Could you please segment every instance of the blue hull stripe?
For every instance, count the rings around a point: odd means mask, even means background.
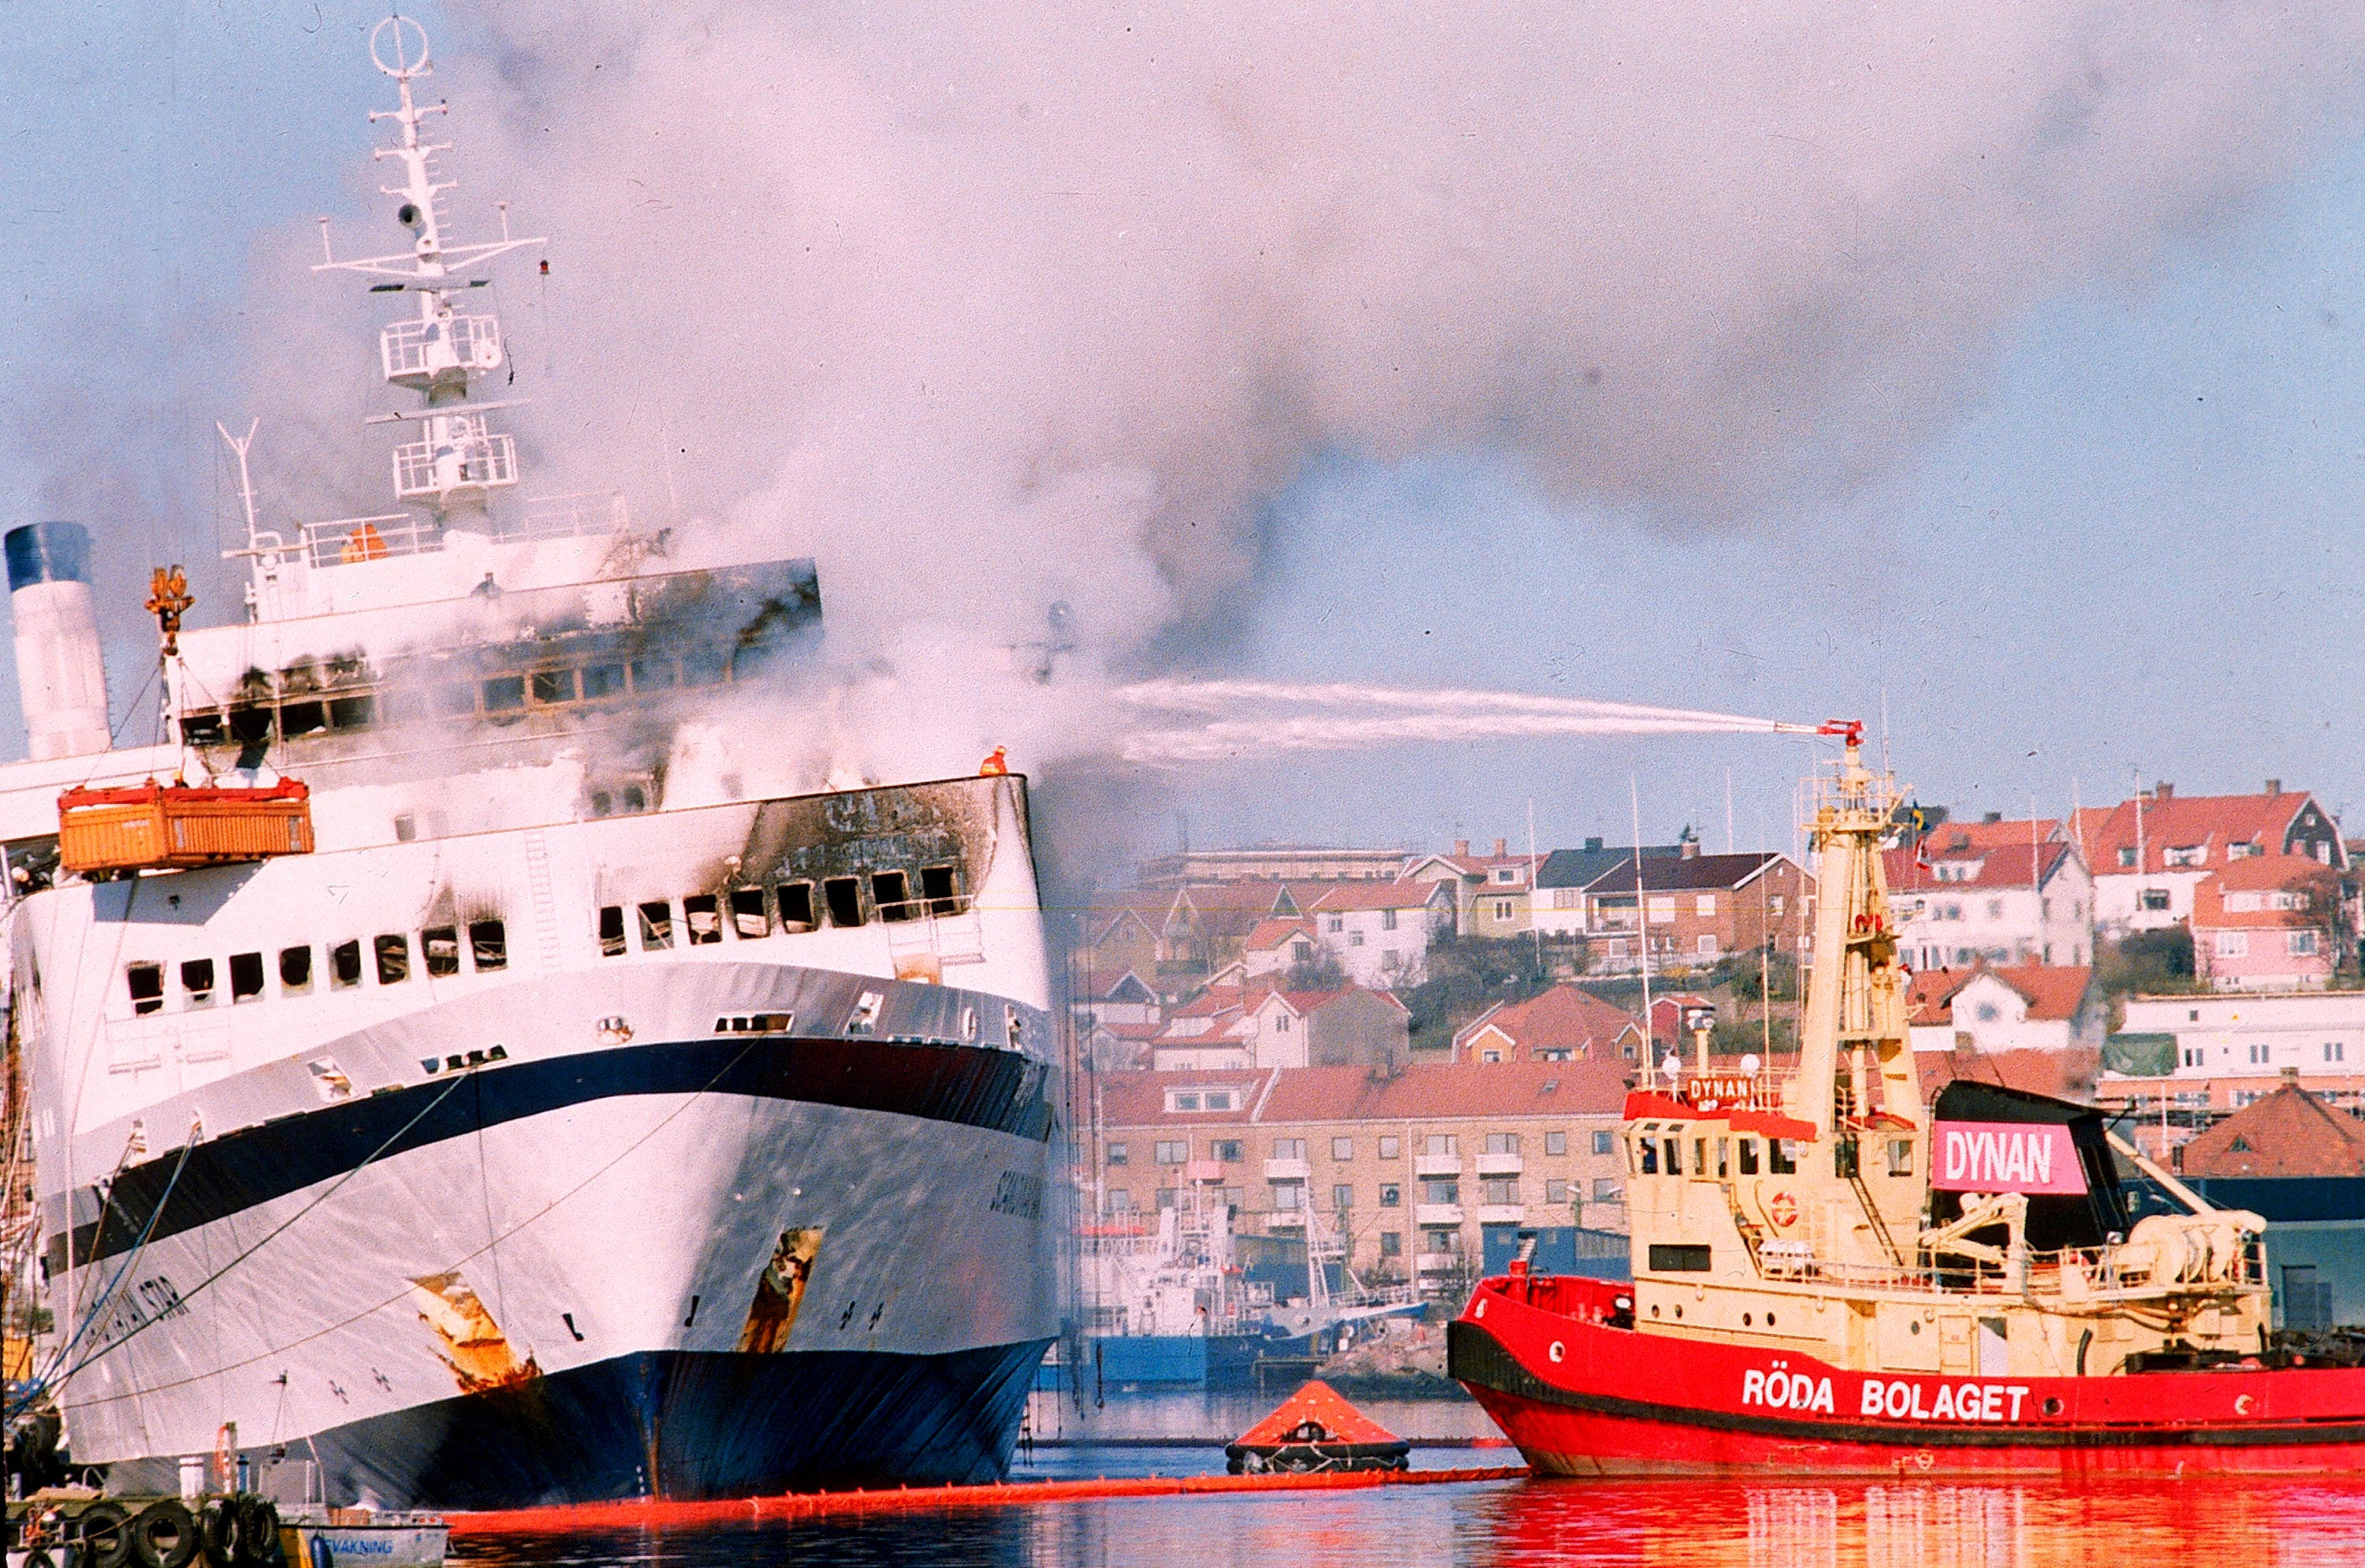
[[[678,1044],[652,1044],[476,1069],[455,1091],[447,1077],[230,1132],[196,1146],[175,1183],[178,1148],[123,1171],[114,1180],[102,1219],[75,1227],[71,1258],[79,1267],[132,1249],[155,1213],[151,1242],[184,1232],[345,1174],[395,1138],[380,1159],[475,1134],[485,1128],[603,1099],[710,1092],[891,1113],[1047,1140],[1053,1122],[1044,1071],[1020,1053],[967,1046],[804,1037],[727,1037]],[[67,1270],[67,1237],[62,1228],[50,1236],[46,1259],[52,1278]]]

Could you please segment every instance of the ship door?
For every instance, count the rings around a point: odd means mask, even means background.
[[[1982,1317],[1978,1320],[1978,1374],[1984,1377],[2001,1377],[2009,1375],[2011,1371],[2008,1335],[2008,1320],[1999,1317]]]
[[[1949,1374],[1966,1374],[1974,1371],[1974,1365],[1970,1320],[1967,1317],[1948,1316],[1940,1319],[1941,1345],[1940,1372]]]

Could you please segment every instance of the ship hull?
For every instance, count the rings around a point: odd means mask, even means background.
[[[1798,1352],[1635,1332],[1524,1302],[1521,1282],[1487,1281],[1449,1331],[1449,1367],[1540,1474],[1566,1476],[1768,1474],[1888,1476],[2306,1475],[2365,1472],[2365,1369],[2259,1368],[2058,1378],[1855,1372]],[[1539,1290],[1574,1282],[1542,1279]]]

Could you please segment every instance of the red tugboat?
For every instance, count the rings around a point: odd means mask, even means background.
[[[2258,1215],[2215,1209],[2113,1134],[2094,1109],[1973,1082],[1950,1083],[1925,1111],[1909,1047],[1896,935],[1889,920],[1879,851],[1896,832],[1896,789],[1864,767],[1856,727],[1846,725],[1843,761],[1820,779],[1811,830],[1820,877],[1811,975],[1796,1073],[1710,1077],[1703,1032],[1692,1073],[1646,1071],[1623,1110],[1634,1277],[1631,1285],[1512,1271],[1483,1282],[1449,1333],[1449,1366],[1541,1473],[2315,1474],[2365,1471],[2365,1372],[2346,1340],[2273,1333]]]

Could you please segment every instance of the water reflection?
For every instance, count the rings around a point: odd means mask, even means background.
[[[1536,1568],[1594,1564],[1754,1568],[2049,1568],[2056,1564],[2158,1568],[2191,1562],[2291,1565],[2365,1563],[2365,1496],[2341,1486],[2202,1478],[2180,1483],[1936,1483],[1516,1482],[1355,1493],[1120,1499],[931,1514],[889,1514],[762,1528],[454,1540],[454,1561],[506,1568],[560,1563],[592,1568],[834,1564],[862,1568],[981,1563],[994,1568],[1097,1568],[1107,1564],[1174,1563],[1192,1568],[1367,1568],[1394,1563],[1452,1563],[1457,1568]]]

